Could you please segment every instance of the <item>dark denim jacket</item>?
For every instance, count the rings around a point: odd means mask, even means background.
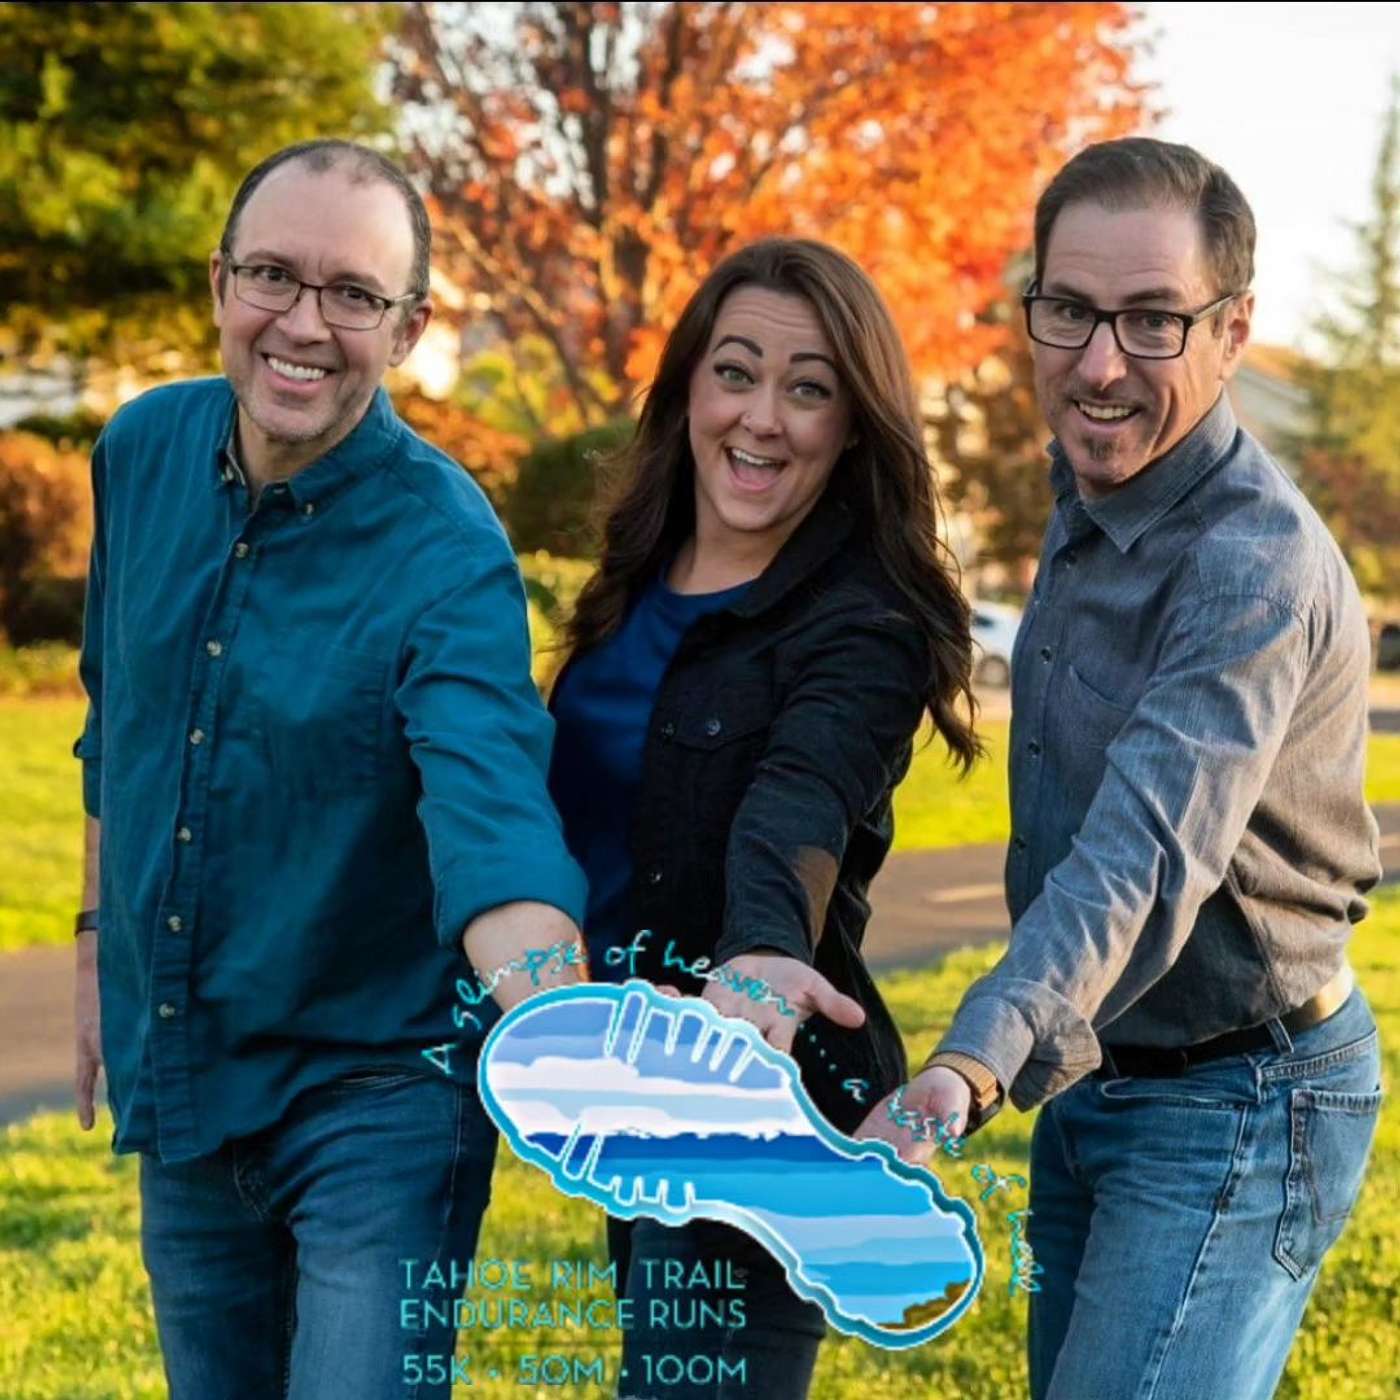
[[[853,541],[853,518],[841,504],[823,500],[738,603],[697,623],[686,635],[658,690],[644,752],[642,786],[633,815],[633,927],[652,931],[634,966],[638,974],[698,995],[704,984],[680,971],[673,960],[707,958],[715,965],[742,953],[773,949],[807,961],[866,1008],[867,1024],[853,1033],[814,1016],[797,1040],[796,1055],[809,1093],[831,1122],[846,1131],[858,1124],[872,1104],[906,1077],[901,1040],[859,954],[869,911],[867,888],[888,852],[892,836],[891,794],[909,765],[927,664],[925,643],[872,552]],[[864,1079],[860,1100],[842,1084]]]

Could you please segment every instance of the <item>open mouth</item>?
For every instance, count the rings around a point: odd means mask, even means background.
[[[277,378],[299,386],[313,386],[326,378],[333,372],[326,367],[292,360],[265,352],[262,357]]]
[[[743,490],[758,491],[766,489],[775,481],[785,465],[785,459],[773,458],[750,453],[731,447],[725,447],[725,452],[733,479]]]
[[[1140,409],[1134,406],[1114,403],[1096,403],[1092,401],[1074,399],[1072,401],[1082,417],[1099,427],[1113,427],[1126,421],[1139,413]]]

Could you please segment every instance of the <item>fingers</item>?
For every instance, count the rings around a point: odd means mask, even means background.
[[[813,972],[814,981],[809,993],[812,1009],[819,1012],[834,1023],[849,1029],[855,1029],[863,1025],[866,1018],[864,1009],[857,1001],[841,993],[821,974]]]
[[[97,1058],[84,1046],[80,1045],[78,1049],[75,1079],[75,1095],[77,1119],[80,1127],[85,1131],[90,1130],[95,1123],[94,1101],[95,1087],[98,1064]]]

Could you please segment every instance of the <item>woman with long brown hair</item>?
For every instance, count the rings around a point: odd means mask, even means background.
[[[568,658],[551,698],[558,726],[551,783],[571,848],[591,880],[585,931],[594,979],[646,976],[757,1023],[771,1044],[795,1054],[809,1098],[834,1126],[848,1133],[905,1075],[901,1040],[861,958],[868,889],[892,842],[891,800],[925,712],[955,760],[966,768],[978,753],[971,721],[969,612],[938,530],[936,492],[907,359],[888,309],[868,276],[844,254],[813,240],[771,239],[744,248],[717,266],[690,300],[668,340],[605,518],[600,565],[582,592],[568,633]],[[642,1355],[706,1355],[766,1400],[805,1395],[824,1328],[819,1310],[790,1291],[780,1265],[736,1229],[703,1219],[675,1229],[644,1220],[608,1223],[619,1287],[635,1306],[625,1341],[623,1394],[644,1393]],[[666,1329],[664,1280],[695,1279],[695,1264],[708,1271],[684,1293],[693,1326]],[[705,1367],[687,1367],[668,1397],[714,1395]]]

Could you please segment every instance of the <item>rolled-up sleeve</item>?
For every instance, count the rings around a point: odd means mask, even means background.
[[[928,659],[922,636],[910,621],[864,599],[819,620],[802,638],[800,669],[792,677],[753,780],[740,803],[727,844],[725,919],[716,955],[720,962],[759,948],[776,949],[810,964],[825,921],[826,911],[852,830],[903,774],[923,708]]]
[[[994,969],[969,989],[940,1048],[971,1054],[994,1070],[1016,1107],[1028,1109],[1059,1093],[1100,1063],[1095,1027],[1113,1021],[1164,976],[1181,953],[1202,903],[1220,886],[1283,744],[1307,667],[1307,626],[1290,605],[1269,597],[1232,593],[1191,600],[1166,626],[1158,666],[1129,718],[1107,747],[1105,773],[1068,856],[1051,870],[1040,892],[1015,924],[1007,952]]]
[[[468,576],[422,611],[408,632],[395,701],[423,788],[418,810],[426,834],[433,885],[435,934],[443,946],[456,946],[470,920],[500,904],[528,900],[552,905],[581,923],[586,896],[585,876],[567,852],[546,784],[553,725],[532,682],[524,595],[518,569],[504,538],[483,532]]]
[[[73,753],[82,762],[82,799],[86,815],[100,820],[102,741],[102,692],[106,555],[103,503],[103,480],[105,473],[106,435],[95,444],[92,460],[92,485],[94,504],[94,528],[87,573],[82,641],[78,666],[80,679],[89,701],[83,730],[73,746]]]

